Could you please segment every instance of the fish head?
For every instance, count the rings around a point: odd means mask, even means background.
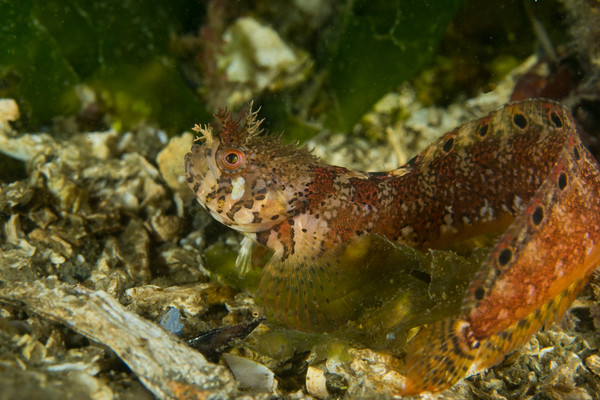
[[[185,157],[185,173],[187,181],[197,200],[218,221],[241,232],[252,233],[268,230],[298,213],[302,203],[302,191],[306,189],[303,179],[316,158],[303,147],[283,144],[280,138],[268,135],[264,136],[255,112],[249,112],[245,118],[234,119],[228,111],[221,111],[216,116],[222,128],[218,134],[214,134],[211,126],[196,126],[195,131],[201,134]]]

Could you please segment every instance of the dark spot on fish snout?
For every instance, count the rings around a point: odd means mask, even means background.
[[[488,132],[489,126],[488,124],[485,124],[481,126],[478,133],[481,138],[482,136],[482,138],[486,136]]]
[[[481,287],[478,287],[478,288],[474,290],[474,296],[476,300],[481,300],[483,299],[485,294],[485,290]]]

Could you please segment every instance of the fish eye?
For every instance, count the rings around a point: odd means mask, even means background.
[[[233,148],[225,148],[220,152],[218,160],[221,167],[229,171],[236,171],[244,166],[246,161],[245,154],[241,151],[237,149]]]

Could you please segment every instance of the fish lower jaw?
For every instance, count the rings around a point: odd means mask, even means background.
[[[256,233],[271,230],[277,223],[270,224],[266,225],[263,223],[238,223],[227,218],[213,210],[209,210],[212,217],[219,222],[224,225],[239,232],[246,233]]]

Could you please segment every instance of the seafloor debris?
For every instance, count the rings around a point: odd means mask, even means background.
[[[56,140],[46,134],[21,134],[4,124],[0,134],[0,151],[9,157],[23,161],[27,169],[27,178],[0,184],[0,268],[1,368],[10,372],[11,382],[29,381],[28,394],[45,393],[52,398],[111,398],[129,386],[143,398],[150,397],[144,386],[158,398],[168,398],[212,394],[218,398],[237,397],[235,380],[225,368],[212,363],[158,326],[132,312],[154,319],[170,304],[184,308],[188,328],[196,331],[220,325],[220,319],[228,315],[224,303],[232,301],[235,291],[228,286],[211,283],[201,261],[203,242],[198,240],[198,233],[190,233],[190,224],[183,217],[183,206],[177,207],[177,197],[164,182],[158,170],[148,158],[155,143],[161,141],[160,132],[147,127],[144,135],[156,135],[153,143],[146,146],[141,141],[135,152],[120,151],[136,132],[122,136],[113,131],[78,134],[64,140]],[[8,393],[18,390],[2,378]],[[121,299],[132,311],[127,310],[115,299]],[[133,373],[124,372],[124,362]]]
[[[223,367],[208,362],[198,353],[189,351],[187,346],[167,333],[158,326],[124,309],[113,297],[102,291],[91,291],[82,287],[61,283],[55,278],[49,278],[32,282],[23,282],[15,279],[21,278],[14,270],[10,275],[1,270],[0,277],[5,284],[0,290],[0,299],[6,304],[24,305],[23,310],[38,315],[43,318],[66,325],[86,337],[111,349],[136,375],[140,380],[157,398],[166,399],[176,397],[177,392],[184,388],[199,394],[211,392],[217,397],[226,398],[235,390],[235,384]],[[87,372],[89,381],[98,374],[98,370],[89,370],[84,361],[79,365],[71,365],[54,359],[46,360],[45,347],[39,342],[35,342],[31,351],[41,353],[35,357],[34,364],[46,363],[46,371],[61,371],[77,370]]]
[[[9,121],[15,121],[20,118],[20,114],[18,106],[15,100],[11,99],[0,99],[0,124],[5,124]]]
[[[216,55],[216,66],[219,72],[226,77],[227,85],[236,89],[227,95],[226,105],[233,108],[237,108],[245,102],[250,101],[253,96],[264,91],[278,91],[286,87],[294,86],[307,78],[312,62],[306,52],[294,49],[284,42],[277,32],[270,27],[262,24],[252,17],[241,17],[226,29],[223,35],[223,44]]]
[[[265,318],[256,316],[253,320],[233,325],[229,325],[198,334],[191,338],[187,339],[187,343],[192,347],[204,354],[208,359],[216,362],[218,355],[229,348],[234,340],[242,340],[252,332]]]
[[[259,390],[273,392],[277,387],[277,382],[274,373],[266,367],[258,362],[229,353],[225,353],[223,357],[232,371],[241,388]]]

